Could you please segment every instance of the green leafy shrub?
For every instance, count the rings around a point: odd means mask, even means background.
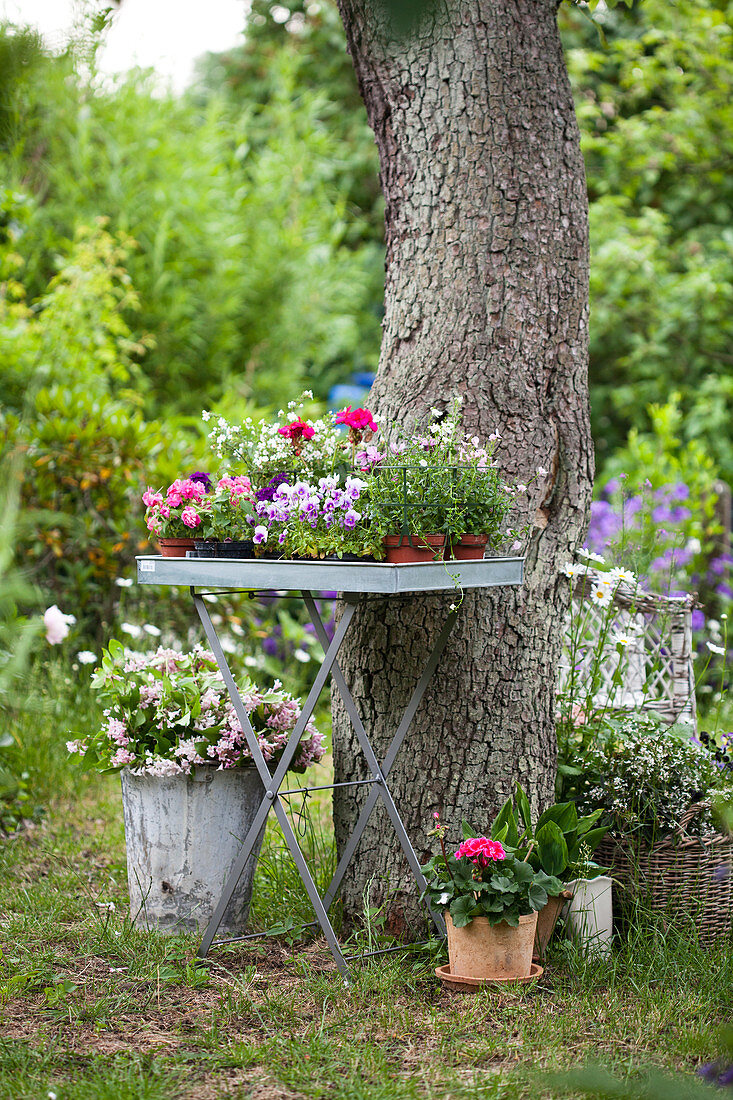
[[[733,256],[729,231],[733,215],[733,178],[725,168],[733,151],[733,6],[729,0],[683,0],[671,5],[660,0],[594,12],[605,31],[604,43],[580,12],[564,5],[561,17],[581,133],[590,200],[591,242],[591,362],[593,430],[600,465],[623,441],[630,426],[646,429],[646,405],[665,402],[671,389],[679,391],[681,408],[690,416],[683,424],[684,441],[698,438],[728,480],[733,480],[733,453],[728,428],[731,412],[731,361],[729,353],[733,328]]]
[[[81,76],[71,54],[42,58],[18,98],[17,139],[6,156],[9,181],[32,197],[31,208],[19,247],[27,261],[27,281],[32,298],[44,293],[59,244],[101,215],[110,218],[110,231],[133,236],[139,248],[126,261],[139,296],[134,323],[156,339],[144,361],[146,415],[159,415],[160,410],[196,415],[229,391],[267,403],[298,392],[306,377],[314,379],[323,397],[331,384],[357,369],[374,367],[378,353],[383,271],[382,246],[359,239],[357,211],[347,208],[347,185],[340,172],[345,150],[323,116],[325,95],[299,83],[294,60],[283,57],[272,65],[273,96],[268,108],[266,142],[257,139],[250,105],[235,105],[222,95],[162,94],[152,75],[138,72],[104,87],[94,80],[93,59],[89,77]]]
[[[139,499],[146,480],[184,460],[187,439],[182,425],[147,423],[141,410],[139,356],[145,352],[148,341],[135,341],[122,313],[136,310],[138,300],[124,265],[128,246],[100,226],[81,231],[43,297],[29,304],[24,300],[22,284],[16,281],[12,296],[0,301],[0,392],[5,408],[1,423],[4,451],[23,456],[22,505],[33,514],[34,523],[21,534],[17,548],[20,561],[60,606],[74,609],[83,630],[99,634],[112,619],[119,591],[113,581],[131,570],[135,554],[147,545]]]

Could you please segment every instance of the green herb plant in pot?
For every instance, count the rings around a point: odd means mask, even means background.
[[[560,880],[564,887],[559,894],[549,898],[546,905],[539,913],[537,922],[536,953],[543,958],[561,909],[573,896],[573,889],[577,883],[605,877],[606,868],[599,866],[590,858],[607,831],[607,827],[596,825],[603,810],[597,810],[579,818],[574,801],[562,802],[547,808],[533,826],[528,795],[518,783],[514,795],[503,804],[491,826],[491,838],[514,848],[518,858],[526,860],[535,871],[541,871]]]
[[[445,841],[446,827],[435,813],[435,826],[429,835],[437,837],[441,850],[422,869],[427,881],[425,894],[435,908],[444,909],[448,936],[449,972],[440,967],[439,976],[449,981],[459,979],[500,981],[525,980],[532,977],[532,953],[538,912],[546,905],[548,896],[557,896],[562,890],[560,880],[541,871],[536,871],[511,848],[496,840],[483,836],[477,836],[465,821],[462,826],[463,840],[453,855],[447,853]]]

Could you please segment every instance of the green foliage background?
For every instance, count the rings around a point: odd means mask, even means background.
[[[138,498],[142,488],[208,463],[199,412],[210,407],[231,414],[281,405],[307,385],[322,399],[332,384],[378,362],[383,282],[382,210],[376,152],[332,0],[254,1],[240,47],[201,59],[193,85],[181,96],[160,90],[151,73],[103,80],[94,67],[100,28],[89,28],[60,56],[48,52],[33,33],[7,27],[0,32],[0,392],[4,453],[23,456],[22,501],[38,518],[21,543],[22,556],[49,598],[80,611],[80,621],[103,633],[115,620],[118,595],[111,584],[146,544]],[[728,170],[733,150],[733,2],[729,0],[645,0],[627,7],[596,7],[592,24],[586,11],[566,5],[560,15],[586,158],[592,229],[592,412],[599,467],[613,472],[632,452],[625,445],[630,430],[656,447],[647,406],[675,404],[675,445],[694,442],[710,469],[733,482],[733,445],[728,428],[733,400],[733,178]]]

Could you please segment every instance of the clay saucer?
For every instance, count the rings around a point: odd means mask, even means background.
[[[481,979],[450,973],[450,963],[435,969],[436,975],[447,988],[461,993],[476,993],[482,988],[513,983],[528,983],[536,980],[545,972],[543,967],[533,961],[529,974],[522,977],[509,978]]]

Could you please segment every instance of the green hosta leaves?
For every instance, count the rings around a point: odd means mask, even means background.
[[[528,797],[518,782],[516,788],[516,800],[519,816],[524,827],[525,831],[531,832],[531,815]]]
[[[577,829],[578,824],[578,820],[576,808],[573,802],[559,803],[549,808],[538,818],[536,833],[538,834],[541,827],[548,822],[554,822],[562,833],[566,833]]]
[[[592,853],[608,830],[608,826],[591,829],[577,839],[577,841],[569,847],[569,863],[575,863],[580,857],[581,848],[586,848]]]
[[[504,841],[511,847],[515,848],[519,841],[518,829],[511,797],[502,806],[492,825],[491,834],[492,839]]]
[[[536,839],[542,869],[550,875],[561,875],[567,867],[569,861],[567,844],[562,831],[554,821],[549,820],[537,830]]]
[[[578,819],[577,828],[577,833],[579,837],[587,833],[602,814],[602,809],[598,809],[586,816]],[[587,843],[587,838],[585,842]]]

